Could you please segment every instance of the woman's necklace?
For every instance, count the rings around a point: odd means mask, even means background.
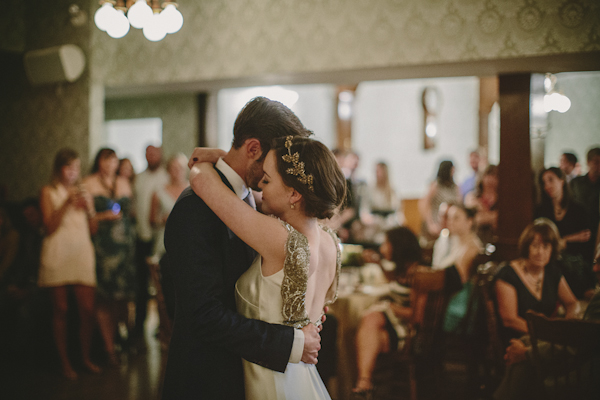
[[[527,265],[526,261],[523,265],[523,271],[528,280],[534,285],[535,289],[536,292],[540,292],[542,288],[542,285],[544,273],[543,271],[536,277],[531,273]]]
[[[102,186],[108,191],[109,195],[110,198],[114,198],[115,196],[116,176],[115,175],[115,179],[112,180],[112,185],[109,186],[106,182],[104,178],[100,173],[99,176],[99,180]]]

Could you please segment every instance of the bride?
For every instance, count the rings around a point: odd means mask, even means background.
[[[192,189],[235,234],[259,253],[251,267],[241,276],[236,285],[236,301],[238,312],[246,317],[301,328],[311,323],[318,326],[321,322],[324,307],[336,300],[338,278],[341,264],[338,240],[334,232],[319,223],[319,219],[331,218],[346,196],[345,179],[333,155],[326,146],[315,140],[289,136],[275,144],[266,157],[263,168],[264,176],[258,187],[262,190],[262,214],[250,207],[224,184],[211,163],[203,162],[195,164],[191,169],[190,180]],[[283,374],[244,360],[246,399],[331,399],[314,365],[301,362],[297,364],[289,363]]]

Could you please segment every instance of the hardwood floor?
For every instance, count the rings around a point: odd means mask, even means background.
[[[137,352],[131,351],[121,353],[121,366],[112,369],[104,364],[100,353],[95,357],[103,368],[103,372],[99,374],[91,374],[74,365],[79,375],[77,380],[71,381],[61,376],[58,361],[52,352],[19,360],[14,360],[9,365],[3,364],[3,370],[0,375],[0,398],[7,400],[30,400],[34,399],[55,400],[89,400],[102,399],[153,400],[159,398],[159,388],[162,363],[166,358],[166,352],[161,351],[160,343],[154,336],[158,322],[158,316],[155,303],[151,301],[149,305],[145,336],[146,342],[146,350]]]

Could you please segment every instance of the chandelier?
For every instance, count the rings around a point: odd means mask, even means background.
[[[125,36],[129,32],[130,26],[138,29],[142,29],[144,36],[149,40],[154,42],[162,40],[168,34],[175,33],[180,30],[183,24],[183,15],[177,10],[178,4],[174,1],[166,0],[160,5],[158,0],[114,0],[100,0],[100,7],[96,12],[94,16],[95,23],[98,28],[114,38],[120,38]]]
[[[561,113],[564,113],[569,110],[571,106],[571,102],[569,98],[560,91],[556,90],[556,83],[557,79],[556,76],[550,73],[546,73],[544,80],[544,84],[545,94],[543,100],[544,111],[548,113],[552,111],[557,111]]]

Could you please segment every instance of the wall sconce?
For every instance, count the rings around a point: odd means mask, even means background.
[[[544,111],[548,113],[552,111],[557,111],[561,113],[564,113],[570,109],[571,103],[570,99],[561,92],[556,90],[556,83],[557,79],[556,76],[550,73],[546,73],[544,80],[544,87],[546,94],[544,95],[543,102]]]
[[[433,87],[426,87],[422,93],[422,102],[424,119],[423,130],[424,149],[431,149],[435,147],[439,131],[438,124],[438,117],[441,106],[441,97],[437,88]]]
[[[131,26],[137,29],[142,29],[145,37],[151,41],[160,41],[168,34],[175,33],[180,30],[183,24],[183,17],[177,8],[178,6],[176,2],[168,0],[164,1],[161,7],[158,0],[128,0],[126,4],[123,0],[100,0],[100,7],[96,12],[94,16],[94,20],[97,27],[102,31],[106,31],[108,35],[114,38],[119,38],[123,37],[128,33]]]

